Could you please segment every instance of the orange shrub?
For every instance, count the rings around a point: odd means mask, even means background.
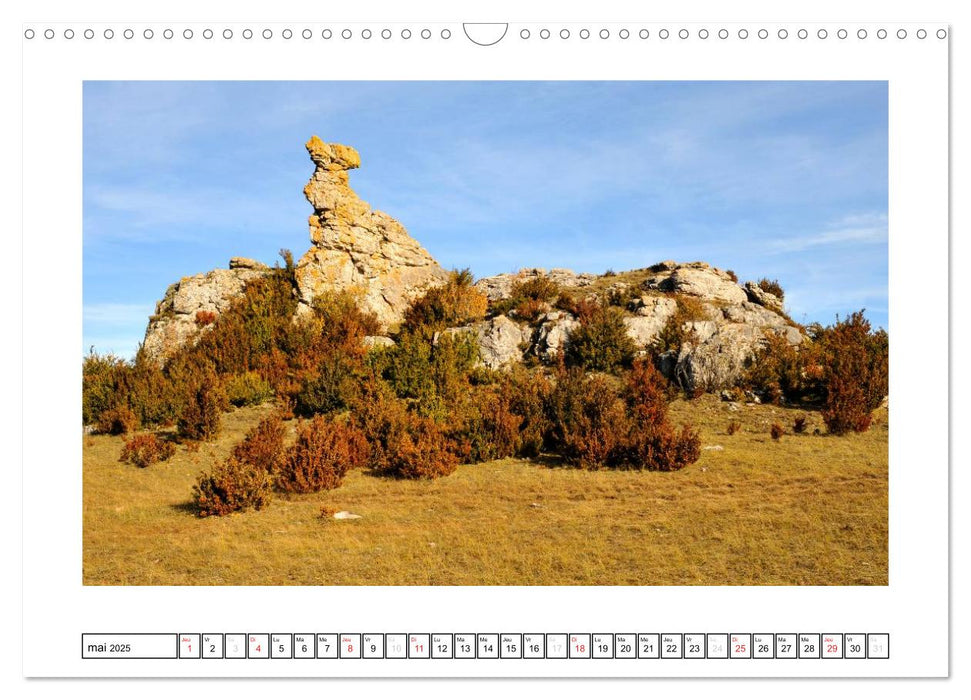
[[[807,427],[807,418],[804,416],[799,416],[794,419],[793,424],[793,432],[797,434],[801,434],[805,432]]]
[[[104,411],[98,416],[96,427],[96,432],[113,435],[128,434],[139,428],[139,421],[137,415],[126,405],[119,405]]]
[[[516,318],[532,323],[538,320],[540,317],[551,309],[551,305],[545,301],[537,299],[526,299],[519,303],[513,311]]]
[[[458,459],[450,449],[448,441],[440,426],[432,420],[408,413],[408,429],[397,436],[388,447],[386,474],[396,477],[414,479],[428,479],[446,476],[454,472],[457,467]]]
[[[862,432],[868,429],[872,419],[871,414],[880,404],[887,393],[889,384],[889,340],[885,331],[872,332],[869,323],[860,311],[828,328],[816,331],[814,354],[823,370],[826,397],[822,415],[830,434],[841,434],[851,431]]]
[[[677,471],[698,460],[701,452],[700,436],[696,430],[686,424],[678,431],[666,422],[651,429],[643,430],[633,429],[625,446],[626,452],[623,467],[634,469],[645,469],[653,471]]]
[[[757,284],[759,288],[766,292],[774,295],[781,300],[784,299],[784,291],[783,289],[777,280],[770,280],[767,278],[762,278]]]
[[[224,462],[218,464],[210,472],[200,474],[193,489],[193,499],[201,517],[225,515],[237,511],[243,511],[251,507],[258,511],[267,505],[271,497],[270,486],[270,477],[267,471],[231,457]]]
[[[155,463],[169,459],[175,453],[175,447],[172,443],[165,440],[159,440],[156,435],[149,433],[135,436],[126,442],[119,461],[131,463],[143,468]]]
[[[646,358],[638,358],[626,378],[625,397],[633,419],[641,424],[656,425],[665,421],[667,413],[667,404],[668,382],[656,368],[652,361]]]
[[[260,422],[257,426],[247,433],[244,439],[233,448],[232,455],[238,461],[269,472],[274,472],[283,454],[284,446],[285,427],[279,414],[273,414]]]
[[[738,420],[734,420],[729,422],[728,426],[726,431],[728,435],[733,435],[737,433],[741,428],[741,424]]]
[[[301,428],[296,442],[286,453],[280,463],[276,476],[277,487],[284,491],[306,493],[338,488],[348,470],[366,465],[368,454],[368,445],[363,433],[357,428],[342,421],[321,416],[317,416]]]
[[[782,425],[776,422],[770,426],[770,434],[773,440],[779,440],[785,433],[784,429]]]
[[[474,463],[509,457],[517,453],[520,441],[520,429],[524,417],[513,412],[510,392],[502,390],[501,386],[468,387],[465,401],[450,406],[450,424],[459,426],[448,432],[452,445],[452,450],[463,462]]]
[[[414,300],[405,313],[401,329],[427,337],[446,328],[464,325],[484,317],[488,307],[488,298],[473,286],[474,279],[470,271],[466,269],[459,271],[452,271],[447,282],[443,285],[430,289],[422,296]]]
[[[212,440],[219,434],[221,413],[227,406],[225,394],[216,376],[208,376],[191,392],[178,420],[178,426],[180,434],[187,439],[198,440]]]
[[[586,378],[574,371],[562,375],[554,392],[558,452],[570,463],[585,469],[598,469],[616,464],[620,450],[630,431],[630,423],[624,404],[612,382],[605,377],[596,375]]]
[[[547,446],[573,464],[588,469],[598,469],[604,467],[666,471],[678,470],[698,459],[700,455],[700,437],[689,425],[677,430],[667,423],[666,384],[649,360],[639,360],[627,376],[625,384],[618,389],[618,382],[603,375],[585,376],[577,370],[560,371],[549,399],[549,411],[553,425]]]
[[[198,310],[195,315],[195,322],[197,326],[201,328],[210,325],[215,322],[217,315],[215,312],[203,310]]]
[[[406,401],[397,398],[388,384],[372,377],[363,382],[360,393],[352,407],[351,415],[354,422],[361,430],[370,448],[369,464],[376,472],[383,472],[388,469],[391,446],[396,443],[408,428],[408,411]]]
[[[553,388],[548,378],[540,372],[514,368],[511,372],[503,373],[500,391],[508,398],[510,411],[513,415],[521,417],[518,432],[516,454],[523,457],[535,457],[539,455],[552,426],[547,411],[547,404]]]

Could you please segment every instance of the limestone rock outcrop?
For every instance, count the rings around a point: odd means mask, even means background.
[[[521,268],[518,273],[504,273],[480,279],[475,283],[476,289],[485,294],[490,301],[495,301],[510,296],[514,285],[540,277],[546,277],[564,287],[581,288],[589,286],[597,279],[597,275],[589,273],[576,273],[571,270],[563,268],[554,268],[548,271],[542,268]]]
[[[533,342],[530,348],[530,352],[546,362],[552,362],[560,351],[565,349],[570,333],[579,323],[572,314],[562,311],[551,311],[543,316],[539,327],[533,336]]]
[[[162,300],[157,302],[155,314],[150,318],[143,344],[144,351],[149,359],[161,364],[184,344],[195,341],[212,320],[227,309],[242,292],[247,282],[260,278],[270,270],[265,266],[243,258],[233,258],[230,262],[230,269],[218,269],[184,278],[168,287]]]
[[[477,342],[479,353],[479,362],[490,369],[500,369],[522,361],[523,357],[522,345],[532,337],[528,327],[523,327],[504,315],[500,315],[491,319],[483,320],[467,326],[448,329],[443,333],[450,334],[471,333]]]
[[[364,308],[375,313],[384,332],[398,323],[411,301],[431,287],[443,283],[449,275],[399,222],[383,212],[373,210],[350,188],[348,171],[360,166],[360,155],[350,146],[325,143],[314,135],[305,146],[316,169],[303,192],[315,210],[309,219],[312,247],[300,258],[295,270],[299,305],[298,311],[306,311],[321,292],[346,290],[358,295]],[[241,293],[246,282],[267,273],[270,268],[259,262],[245,257],[232,257],[228,270],[217,270],[183,279],[169,287],[149,323],[143,344],[149,359],[162,364],[178,348],[198,337],[204,327],[195,321],[197,312],[220,314]]]
[[[738,286],[727,272],[703,262],[680,264],[669,262],[659,264],[656,268],[664,266],[644,282],[645,288],[690,295],[711,300],[718,300],[737,304],[747,300],[748,296],[745,290]]]
[[[739,286],[733,274],[703,262],[681,263],[666,261],[647,268],[616,274],[597,275],[556,268],[549,271],[533,267],[481,279],[474,286],[494,303],[512,297],[516,284],[546,276],[576,300],[606,300],[624,307],[624,325],[641,352],[656,351],[659,336],[681,310],[692,315],[681,326],[690,333],[677,350],[660,356],[663,371],[686,388],[713,390],[734,384],[765,338],[771,334],[780,335],[793,346],[805,341],[803,331],[785,316],[781,299],[751,282]],[[316,169],[303,191],[314,210],[309,219],[311,247],[293,267],[299,313],[306,313],[319,295],[332,291],[349,291],[357,295],[363,308],[376,314],[382,330],[364,340],[369,348],[391,347],[395,329],[412,301],[431,288],[447,282],[448,274],[396,219],[372,208],[350,188],[349,171],[360,166],[360,154],[348,145],[328,144],[313,136],[305,146]],[[162,363],[185,343],[194,342],[242,293],[247,283],[271,272],[265,264],[246,258],[233,257],[228,268],[184,278],[169,287],[149,322],[143,346],[149,358]],[[520,319],[517,309],[443,333],[472,333],[478,344],[481,364],[495,370],[526,360],[552,363],[568,345],[571,334],[580,322],[568,309],[577,310],[568,303],[555,305],[548,300]]]
[[[348,146],[325,143],[315,136],[305,145],[316,169],[303,192],[315,210],[309,219],[312,246],[296,264],[296,278],[300,303],[309,307],[316,296],[328,291],[349,290],[360,294],[362,306],[376,315],[383,328],[387,329],[400,321],[410,302],[429,288],[444,282],[448,275],[427,251],[392,217],[369,206],[350,188],[348,171],[360,166],[360,156],[356,150]]]

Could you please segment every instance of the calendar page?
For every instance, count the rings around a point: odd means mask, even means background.
[[[710,677],[942,677],[948,675],[949,25],[944,21],[643,21],[585,20],[375,17],[273,21],[133,21],[68,17],[23,23],[23,673],[29,677],[585,678]]]

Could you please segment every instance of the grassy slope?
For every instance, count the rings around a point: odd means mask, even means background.
[[[759,406],[732,412],[713,395],[671,405],[674,421],[690,420],[701,429],[703,445],[721,445],[723,450],[704,450],[699,461],[678,473],[588,472],[516,460],[465,466],[449,477],[431,482],[393,481],[353,472],[339,490],[288,499],[277,497],[267,510],[199,520],[188,507],[195,474],[226,454],[267,409],[245,409],[226,415],[221,440],[192,453],[181,447],[171,461],[144,469],[117,462],[123,439],[104,436],[84,437],[84,584],[159,585],[349,585],[508,584],[651,585],[682,584],[885,585],[888,581],[888,495],[887,412],[881,409],[869,433],[838,438],[811,434],[820,417],[810,413],[810,434],[770,440],[767,426],[776,419],[789,429],[798,410]],[[364,515],[361,520],[323,520],[317,515],[323,505]],[[733,417],[741,421],[742,431],[729,437],[724,428]]]

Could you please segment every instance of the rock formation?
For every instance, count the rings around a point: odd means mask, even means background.
[[[804,340],[801,329],[782,314],[782,300],[751,282],[739,286],[732,274],[703,262],[683,263],[669,261],[609,278],[557,268],[548,272],[537,267],[481,279],[475,285],[492,303],[511,297],[514,284],[545,275],[576,297],[605,297],[627,299],[624,320],[629,334],[641,350],[649,350],[678,311],[680,297],[694,298],[695,317],[682,324],[690,339],[660,357],[663,371],[687,389],[716,389],[735,383],[767,334],[778,334],[795,346]],[[364,203],[350,187],[348,171],[360,166],[360,156],[352,147],[325,143],[315,136],[305,145],[316,168],[304,191],[314,210],[309,219],[311,246],[295,266],[298,313],[306,313],[321,293],[344,290],[356,293],[363,307],[377,315],[383,334],[366,338],[369,347],[394,345],[389,336],[413,299],[447,279],[447,273],[398,221]],[[233,258],[228,268],[184,278],[168,288],[148,326],[143,347],[149,358],[162,363],[179,347],[198,338],[212,320],[227,309],[248,282],[268,273],[267,266],[244,258]],[[531,323],[516,317],[515,310],[446,333],[471,332],[479,344],[481,364],[496,369],[530,358],[549,363],[568,345],[570,333],[580,323],[570,312],[547,305]]]
[[[303,192],[315,210],[309,219],[312,248],[301,258],[295,268],[300,302],[308,307],[320,293],[341,289],[360,293],[363,308],[375,313],[382,326],[387,328],[399,322],[411,301],[430,287],[445,282],[447,274],[424,248],[410,236],[400,223],[383,212],[373,210],[350,188],[348,171],[360,166],[360,157],[356,150],[347,146],[325,143],[315,136],[305,145],[316,168]]]
[[[687,389],[713,390],[735,384],[767,334],[782,335],[792,346],[804,342],[802,331],[784,316],[780,298],[765,292],[754,283],[737,284],[729,273],[703,262],[681,263],[664,261],[638,275],[639,296],[628,281],[597,285],[601,277],[559,269],[547,273],[539,269],[525,269],[515,274],[505,274],[480,280],[475,286],[493,301],[509,297],[514,283],[545,274],[572,293],[593,298],[604,296],[612,291],[627,291],[632,298],[625,311],[624,322],[631,337],[641,350],[648,350],[677,311],[679,296],[692,297],[700,302],[703,316],[683,323],[690,339],[676,352],[667,352],[660,357],[662,371]],[[552,309],[532,324],[520,323],[522,344],[518,334],[508,327],[513,321],[504,316],[464,329],[475,331],[480,344],[480,359],[484,365],[495,368],[520,360],[525,353],[551,363],[569,341],[569,335],[579,322],[571,313]]]
[[[315,210],[309,220],[312,247],[299,260],[295,269],[300,312],[308,310],[316,296],[328,291],[346,290],[359,295],[363,308],[375,313],[384,331],[398,323],[410,302],[429,288],[445,281],[448,275],[424,248],[410,236],[400,223],[383,212],[373,210],[350,188],[348,171],[360,166],[360,156],[354,148],[337,144],[327,144],[314,135],[305,146],[316,168],[303,192]],[[143,345],[149,358],[161,364],[179,347],[198,338],[204,326],[196,322],[196,314],[220,314],[242,290],[246,282],[266,273],[268,267],[246,258],[232,258],[229,270],[217,270],[185,278],[169,287],[149,323]]]
[[[143,343],[143,349],[149,359],[161,363],[185,343],[193,341],[207,324],[230,306],[234,299],[242,293],[246,283],[265,275],[270,269],[260,263],[244,258],[232,258],[228,269],[218,269],[184,278],[168,287],[162,300],[156,303],[155,314],[150,318]]]

